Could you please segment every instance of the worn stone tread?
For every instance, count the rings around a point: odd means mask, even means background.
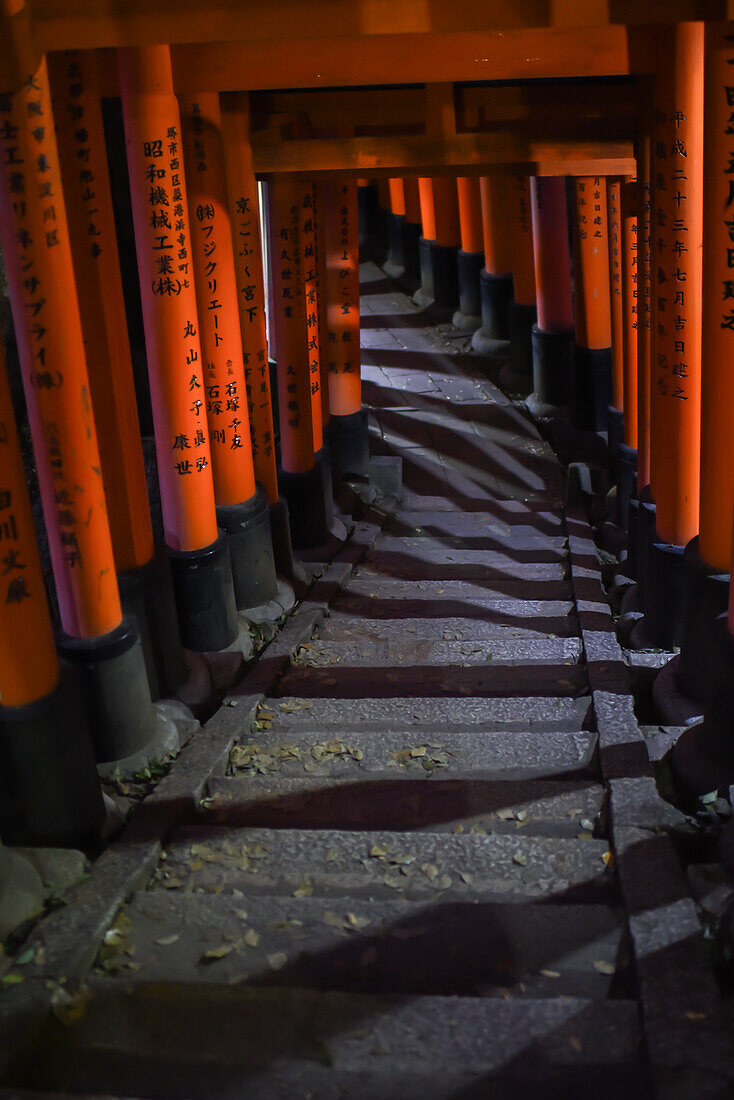
[[[530,780],[479,780],[470,774],[454,778],[425,774],[424,782],[416,769],[410,778],[396,777],[394,770],[360,778],[311,775],[296,779],[279,774],[222,776],[211,779],[207,791],[207,819],[228,825],[275,828],[301,827],[311,829],[347,828],[351,830],[404,829],[438,832],[479,832],[555,836],[574,837],[594,826],[604,804],[604,788],[591,780],[546,779]]]
[[[558,636],[551,630],[544,633],[528,627],[504,625],[478,619],[453,616],[445,617],[431,617],[359,618],[339,610],[334,610],[317,626],[318,639],[358,639],[363,638],[380,640],[397,638],[408,639],[427,639],[453,641],[493,639],[501,646],[506,643],[517,645],[528,640],[548,641]]]
[[[536,580],[513,577],[495,577],[481,581],[464,581],[448,578],[435,579],[419,578],[413,580],[383,574],[361,565],[345,586],[344,596],[367,596],[380,599],[431,600],[453,601],[458,612],[467,605],[475,604],[487,609],[512,602],[515,606],[515,614],[544,614],[536,606],[543,603],[547,614],[558,614],[557,604],[567,604],[571,597],[571,585],[567,580]]]
[[[511,540],[501,535],[490,538],[486,536],[477,537],[441,535],[430,534],[418,528],[405,534],[381,534],[375,541],[374,552],[412,553],[414,549],[421,548],[424,555],[432,561],[452,561],[457,551],[473,554],[481,553],[486,556],[503,553],[519,564],[563,562],[566,555],[565,539],[561,537],[537,536],[521,539],[517,536]]]
[[[563,581],[567,571],[565,563],[552,555],[550,561],[518,561],[512,554],[496,551],[447,548],[438,543],[426,545],[427,539],[411,539],[396,539],[388,549],[376,549],[368,551],[364,558],[366,568],[376,570],[385,576],[408,577],[415,579],[468,579],[548,581]]]
[[[641,1069],[641,1041],[637,1007],[633,1002],[571,998],[537,999],[386,996],[280,988],[215,987],[193,983],[135,983],[126,988],[111,978],[92,979],[88,1007],[74,1029],[75,1043],[69,1045],[66,1025],[52,1019],[44,1043],[45,1059],[37,1059],[27,1073],[37,1086],[50,1078],[71,1091],[121,1092],[137,1096],[184,1097],[196,1096],[239,1097],[294,1100],[305,1096],[375,1100],[416,1095],[441,1100],[449,1096],[507,1098],[525,1095],[617,1098],[649,1096]]]
[[[269,719],[273,731],[282,732],[302,730],[315,731],[374,731],[480,730],[487,732],[545,730],[562,729],[572,731],[583,729],[590,715],[591,701],[590,697],[503,697],[487,698],[447,697],[441,698],[414,696],[407,697],[338,699],[291,696],[284,693],[280,697],[267,699],[264,706],[273,717]]]
[[[173,833],[166,854],[150,884],[150,889],[195,889],[295,896],[297,891],[321,897],[389,897],[516,901],[542,898],[556,901],[605,901],[612,885],[606,840],[470,834],[457,835],[379,831],[372,833],[325,830],[230,829],[203,825],[183,828]]]
[[[369,780],[376,774],[392,774],[393,778],[461,775],[490,778],[531,778],[594,770],[597,733],[586,731],[491,732],[487,731],[456,732],[448,729],[425,738],[397,728],[388,732],[351,730],[348,736],[322,731],[292,731],[286,738],[269,728],[271,710],[266,703],[259,712],[259,726],[232,750],[231,761],[239,766],[239,772],[255,774],[261,769],[277,772],[285,777],[302,778],[308,774]]]
[[[486,639],[476,638],[470,633],[463,638],[423,637],[407,628],[390,632],[386,637],[363,632],[359,623],[347,634],[344,628],[331,637],[327,622],[319,628],[320,637],[301,644],[296,651],[293,663],[316,667],[331,667],[335,665],[372,667],[383,664],[394,666],[426,665],[455,666],[495,664],[532,666],[538,664],[576,665],[582,654],[581,639],[534,636],[522,638],[494,637]],[[457,631],[446,630],[441,633],[452,635]]]
[[[526,540],[537,540],[539,544],[560,548],[566,545],[562,517],[553,512],[512,513],[497,509],[483,513],[457,513],[441,511],[410,510],[402,508],[387,520],[384,529],[387,535],[399,536],[424,535],[440,538],[479,538],[499,541],[503,547],[515,547],[516,541],[523,546]]]
[[[427,907],[421,903],[343,898],[334,903],[311,897],[297,899],[184,894],[162,891],[140,893],[123,909],[132,926],[125,937],[125,957],[110,956],[107,965],[138,981],[167,981],[175,971],[177,981],[319,988],[354,992],[534,997],[581,996],[603,999],[608,995],[621,957],[622,913],[608,906],[562,906],[441,903]],[[206,953],[230,947],[220,958],[208,958]],[[133,957],[138,968],[132,973],[124,964]]]

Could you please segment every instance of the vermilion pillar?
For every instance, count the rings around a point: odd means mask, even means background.
[[[600,431],[607,427],[607,409],[612,399],[612,367],[608,224],[606,186],[603,177],[579,177],[575,182],[576,223],[575,228],[575,328],[573,397],[577,422],[581,426]]]
[[[508,192],[508,177],[499,169],[480,179],[480,188],[483,230],[485,264],[480,276],[480,286],[482,325],[473,338],[472,345],[479,353],[490,354],[507,347],[498,348],[497,341],[506,342],[509,338],[509,304],[512,298],[512,257],[513,245]]]
[[[238,626],[227,538],[217,528],[206,406],[207,396],[198,317],[179,108],[173,92],[169,49],[165,46],[120,50],[119,65],[137,256],[149,373],[165,539],[171,561],[183,640],[190,649],[215,650],[231,644],[237,636]]]
[[[678,684],[686,696],[705,701],[710,670],[716,659],[712,646],[716,618],[727,610],[728,580],[734,545],[734,469],[731,458],[734,435],[734,395],[730,368],[734,351],[734,142],[732,75],[734,64],[734,26],[730,24],[706,24],[705,32],[703,243],[702,296],[700,527],[700,535],[689,542],[684,552],[684,585]],[[730,624],[734,623],[730,602]]]
[[[87,833],[93,837],[102,821],[103,809],[89,733],[78,706],[61,681],[46,593],[3,355],[0,346],[0,733],[2,737],[2,766],[0,770],[0,829],[5,840],[11,843],[51,844],[78,843]]]
[[[49,67],[65,200],[77,286],[81,289],[79,304],[114,554],[123,607],[138,621],[152,696],[158,699],[186,679],[168,563],[155,552],[124,301],[101,108],[98,57],[92,50],[50,55]]]
[[[405,271],[404,240],[405,206],[405,190],[403,178],[389,178],[390,208],[388,219],[388,237],[389,243],[387,260],[383,265],[384,271],[391,277],[396,279],[402,277]]]
[[[459,308],[453,318],[453,325],[465,331],[474,331],[481,326],[480,274],[484,266],[484,250],[480,187],[478,177],[457,177],[461,247],[457,253],[458,266]]]
[[[624,323],[622,258],[623,252],[621,199],[621,180],[609,177],[606,181],[609,253],[609,278],[611,310],[612,366],[612,407],[618,414],[625,412],[624,397]],[[623,432],[623,420],[619,417],[620,439]]]
[[[328,371],[330,418],[330,441],[335,472],[340,477],[350,474],[364,475],[367,471],[369,452],[367,413],[361,406],[359,285],[356,195],[354,184],[350,183],[326,183],[319,187],[319,207],[323,234],[325,286],[321,304],[326,316],[326,345],[324,350]]]
[[[525,174],[517,172],[508,177],[508,206],[513,236],[512,255],[512,271],[513,295],[509,309],[510,361],[500,374],[502,383],[515,392],[527,394],[533,390],[532,365],[532,330],[537,318],[531,208],[529,180]]]
[[[234,258],[247,393],[253,460],[256,479],[265,489],[271,506],[275,505],[278,499],[273,420],[268,363],[263,262],[260,235],[258,189],[253,169],[250,138],[249,101],[246,93],[234,93],[221,96],[222,124],[229,209],[234,245]]]
[[[405,270],[403,278],[403,284],[407,290],[411,292],[415,290],[421,279],[420,260],[420,240],[422,231],[420,199],[418,177],[412,176],[403,177],[403,187],[405,203],[405,220],[403,225],[404,241],[404,262]]]
[[[662,33],[655,94],[654,221],[652,229],[652,288],[655,300],[655,322],[651,388],[651,493],[656,506],[656,544],[647,548],[650,584],[645,583],[645,607],[649,635],[654,644],[671,647],[678,639],[680,627],[683,547],[698,533],[701,429],[701,308],[703,188],[703,24],[677,24]]]
[[[561,177],[532,177],[531,182],[531,205],[537,304],[537,322],[532,332],[534,392],[528,400],[529,407],[548,412],[568,404],[570,394],[571,349],[573,336],[573,309],[565,179]]]
[[[64,202],[47,71],[45,61],[28,76],[22,90],[0,101],[0,149],[3,155],[0,182],[0,234],[7,270],[10,297],[63,635],[60,642],[64,657],[78,667],[85,707],[92,720],[96,754],[100,760],[118,759],[145,746],[153,736],[153,713],[139,636],[134,621],[123,620],[105,500],[66,212]]]
[[[321,469],[315,458],[313,428],[305,289],[301,207],[302,187],[297,180],[280,174],[272,179],[269,189],[269,230],[272,295],[271,309],[278,353],[277,368],[281,453],[280,486],[289,508],[294,547],[298,549],[317,546],[326,539],[333,514],[333,504],[327,498]]]
[[[458,280],[457,253],[460,243],[460,227],[457,194],[455,180],[449,177],[420,177],[418,181],[422,229],[420,245],[421,286],[414,296],[416,304],[424,306],[431,305],[436,316],[441,319],[449,319],[458,304]]]
[[[300,206],[301,210],[301,228],[304,265],[304,288],[306,307],[306,323],[307,327],[313,434],[314,449],[317,455],[324,446],[324,428],[321,392],[319,317],[320,312],[316,221],[314,187],[311,181],[302,181]]]
[[[630,502],[635,496],[638,457],[637,450],[638,428],[638,383],[637,370],[640,291],[638,237],[638,191],[636,181],[623,181],[620,186],[620,234],[622,341],[621,349],[623,434],[617,445],[616,465],[617,481],[616,516],[619,527],[628,530]]]
[[[184,96],[181,101],[185,162],[189,181],[188,196],[192,251],[202,352],[206,365],[203,375],[206,407],[206,425],[190,443],[195,455],[207,433],[211,454],[218,525],[228,534],[236,603],[242,609],[263,605],[276,596],[277,586],[265,489],[256,490],[234,261],[233,237],[227,195],[219,98],[215,92]]]

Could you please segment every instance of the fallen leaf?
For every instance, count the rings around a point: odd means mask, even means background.
[[[546,969],[543,969],[539,972],[545,977],[553,979],[560,978],[560,972]]]
[[[287,955],[283,952],[278,952],[267,956],[268,962],[270,968],[277,971],[283,968],[287,962]]]
[[[513,853],[513,862],[524,867],[527,863],[527,857],[520,852]]]
[[[7,985],[18,984],[26,980],[22,974],[14,973],[8,973],[1,978],[0,982]]]
[[[207,950],[203,955],[201,961],[215,961],[225,957],[231,953],[235,947],[235,943],[229,943],[227,944],[223,944],[218,947]]]
[[[173,934],[168,936],[160,938],[155,940],[154,943],[159,946],[169,946],[178,941],[180,937],[179,934]]]
[[[308,880],[304,879],[294,892],[292,896],[299,898],[309,896],[313,894],[313,886]]]
[[[251,928],[245,933],[244,940],[246,945],[254,948],[257,947],[260,941],[260,934],[255,929]]]
[[[605,975],[613,975],[616,971],[615,965],[603,960],[598,960],[593,963],[595,971]]]

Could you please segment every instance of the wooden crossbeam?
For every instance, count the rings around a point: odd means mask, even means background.
[[[345,176],[365,177],[407,174],[440,175],[482,175],[489,167],[501,165],[516,166],[537,175],[633,175],[635,170],[633,141],[564,141],[548,142],[529,140],[513,133],[494,134],[458,134],[448,140],[429,136],[367,137],[283,141],[263,140],[253,133],[253,160],[256,173],[263,175],[276,172],[303,173],[315,177],[336,171]]]

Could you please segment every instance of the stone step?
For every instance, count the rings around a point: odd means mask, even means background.
[[[614,884],[607,841],[590,839],[576,840],[507,835],[407,833],[385,831],[368,833],[339,830],[302,830],[232,829],[190,825],[175,832],[151,882],[151,888],[226,893],[238,890],[248,895],[428,899],[518,902],[536,899],[558,902],[599,902],[608,900]]]
[[[516,578],[495,578],[474,582],[448,579],[432,580],[424,578],[413,580],[390,577],[362,566],[349,580],[342,595],[337,599],[340,607],[345,596],[369,597],[382,600],[431,601],[452,602],[455,612],[468,613],[467,609],[473,605],[481,609],[482,614],[495,608],[505,608],[506,612],[521,616],[538,614],[536,606],[546,604],[546,614],[558,613],[559,605],[568,606],[572,592],[569,580],[523,580]]]
[[[283,988],[253,988],[244,983],[226,988],[200,983],[122,982],[111,977],[91,980],[84,1012],[74,1022],[72,1042],[68,1025],[52,1015],[38,1042],[38,1057],[29,1059],[24,1079],[13,1082],[82,1093],[188,1098],[234,1098],[246,1095],[249,1100],[345,1100],[395,1100],[400,1097],[446,1100],[446,1096],[516,1100],[526,1096],[579,1098],[592,1095],[599,1100],[643,1100],[651,1095],[643,1070],[639,1012],[633,1001],[568,998],[539,999],[383,996]]]
[[[510,664],[458,665],[429,664],[415,665],[394,669],[387,663],[379,663],[374,666],[363,665],[318,667],[295,664],[282,678],[278,687],[284,694],[318,698],[406,697],[412,691],[421,697],[433,696],[440,697],[463,695],[468,697],[521,696],[577,695],[588,691],[585,670],[581,665]]]
[[[387,549],[376,549],[368,551],[364,558],[365,566],[383,575],[415,579],[444,579],[525,580],[534,582],[561,581],[568,575],[566,562],[556,560],[536,562],[518,561],[512,554],[491,550],[474,550],[447,548],[439,543],[431,543],[424,539],[398,539]]]
[[[296,663],[323,665],[334,663],[373,663],[377,659],[405,661],[406,653],[410,654],[410,663],[479,663],[493,661],[505,664],[526,663],[575,663],[582,655],[581,641],[577,638],[561,637],[530,631],[516,632],[511,628],[498,628],[469,619],[455,618],[364,620],[337,614],[319,625],[316,637],[301,647]],[[318,650],[315,643],[322,643]]]
[[[136,962],[135,981],[164,982],[175,976],[177,982],[286,986],[361,993],[393,993],[421,995],[548,997],[571,996],[603,999],[608,996],[618,967],[627,965],[621,954],[622,914],[607,906],[466,904],[451,903],[426,906],[416,902],[340,899],[338,904],[313,897],[288,898],[213,896],[151,891],[138,893],[123,910],[124,941],[117,945]],[[117,952],[110,954],[103,948],[99,969],[104,973],[127,961]]]
[[[429,536],[438,538],[481,539],[501,541],[505,546],[549,545],[555,548],[563,548],[566,544],[561,516],[552,512],[534,512],[525,514],[505,513],[498,509],[485,513],[466,513],[418,511],[401,509],[386,520],[383,530],[390,536]]]
[[[501,535],[491,537],[486,535],[470,537],[429,534],[419,527],[404,534],[381,534],[374,545],[377,551],[403,552],[418,545],[424,547],[425,551],[438,556],[442,552],[452,556],[457,550],[486,554],[506,554],[516,562],[525,564],[558,562],[565,558],[567,551],[565,539],[545,536],[536,536],[522,540]]]
[[[379,667],[468,666],[503,665],[516,666],[549,665],[563,667],[576,665],[582,656],[581,640],[577,638],[545,638],[537,635],[531,638],[446,640],[414,636],[407,632],[382,638],[358,635],[355,630],[356,636],[322,640],[314,639],[299,645],[292,659],[292,665],[320,669],[337,667]]]
[[[386,772],[396,779],[459,774],[480,778],[539,778],[587,771],[595,765],[597,734],[592,732],[541,731],[520,733],[472,731],[461,733],[448,729],[423,738],[414,731],[394,729],[388,732],[352,730],[343,737],[337,733],[293,731],[285,739],[281,732],[270,730],[269,708],[261,707],[255,730],[232,748],[229,765],[241,774],[278,774],[293,779],[310,775],[363,777]]]
[[[396,777],[394,771],[370,774],[357,782],[350,776],[327,777],[315,775],[296,778],[273,773],[212,778],[207,785],[207,820],[240,827],[371,830],[384,829],[405,829],[447,833],[494,833],[576,837],[594,828],[604,803],[604,788],[590,780],[481,780],[471,775],[448,778],[425,772],[423,782],[419,772],[411,770],[411,778]]]
[[[273,731],[282,734],[299,731],[398,731],[473,730],[499,730],[525,732],[537,729],[544,731],[563,730],[573,731],[582,729],[590,716],[591,700],[588,696],[576,698],[525,698],[499,697],[486,699],[417,697],[381,699],[358,698],[346,699],[287,697],[267,700],[264,706],[273,717],[268,719]]]
[[[380,596],[371,585],[369,595],[359,594],[357,585],[350,584],[349,589],[339,593],[331,606],[331,614],[340,614],[367,619],[412,618],[416,619],[453,618],[459,613],[462,618],[485,624],[490,628],[516,627],[535,633],[565,636],[578,633],[574,607],[570,601],[513,599],[503,596],[466,598],[466,593],[451,599],[446,590],[462,582],[423,582],[436,586],[431,589],[416,589],[410,594],[410,586],[404,582],[394,582],[398,595],[394,597],[388,595]]]

